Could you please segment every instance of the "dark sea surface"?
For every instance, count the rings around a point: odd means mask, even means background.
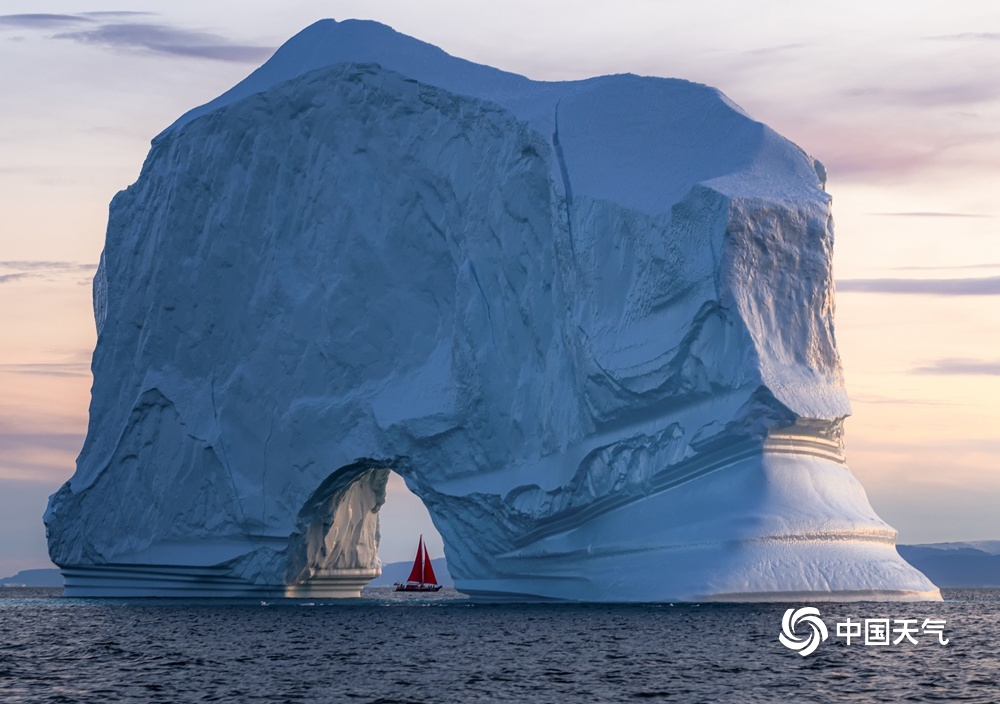
[[[346,601],[237,601],[93,600],[58,598],[61,590],[0,588],[0,702],[468,702],[472,701],[563,702],[675,701],[683,702],[1000,702],[1000,589],[944,590],[945,603],[817,604],[830,635],[806,658],[778,643],[782,616],[790,604],[746,605],[475,605],[451,590],[432,595],[397,595],[387,589],[365,590],[366,598]],[[836,623],[856,619],[945,619],[943,646],[935,635],[915,634],[919,644],[849,645],[835,635]]]

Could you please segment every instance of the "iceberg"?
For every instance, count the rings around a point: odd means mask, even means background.
[[[325,20],[303,30],[235,88],[184,115],[156,138],[137,181],[114,198],[93,297],[98,334],[88,434],[73,476],[51,499],[45,517],[51,558],[64,573],[67,595],[352,596],[380,573],[378,517],[389,472],[397,472],[425,504],[443,540],[455,587],[482,600],[566,600],[595,601],[936,599],[938,588],[896,554],[894,530],[878,517],[844,461],[843,420],[851,413],[834,336],[833,225],[823,166],[710,87],[681,80],[622,75],[544,83],[465,61],[375,22]]]

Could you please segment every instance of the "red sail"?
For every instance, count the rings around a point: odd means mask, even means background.
[[[438,584],[433,570],[431,561],[427,552],[425,544],[423,550],[425,564],[424,577],[424,582],[430,584]]]
[[[421,536],[415,560],[412,568],[406,582],[422,582],[424,557],[422,536]]]

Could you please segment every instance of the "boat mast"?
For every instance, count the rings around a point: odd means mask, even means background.
[[[421,576],[420,580],[421,584],[426,583],[425,576],[427,557],[427,553],[425,545],[421,534],[420,539],[419,549],[421,552]]]

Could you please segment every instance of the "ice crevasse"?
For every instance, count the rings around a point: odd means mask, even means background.
[[[378,573],[378,516],[390,470],[424,501],[443,540],[456,587],[481,599],[610,601],[940,599],[935,585],[897,556],[894,530],[879,518],[845,463],[841,428],[850,411],[834,336],[831,206],[823,166],[710,87],[675,79],[616,75],[569,82],[540,82],[465,61],[375,22],[325,20],[303,30],[235,88],[185,115],[155,138],[138,180],[114,198],[93,298],[98,331],[88,434],[74,475],[51,499],[45,517],[51,557],[64,573],[69,595],[353,595]]]

